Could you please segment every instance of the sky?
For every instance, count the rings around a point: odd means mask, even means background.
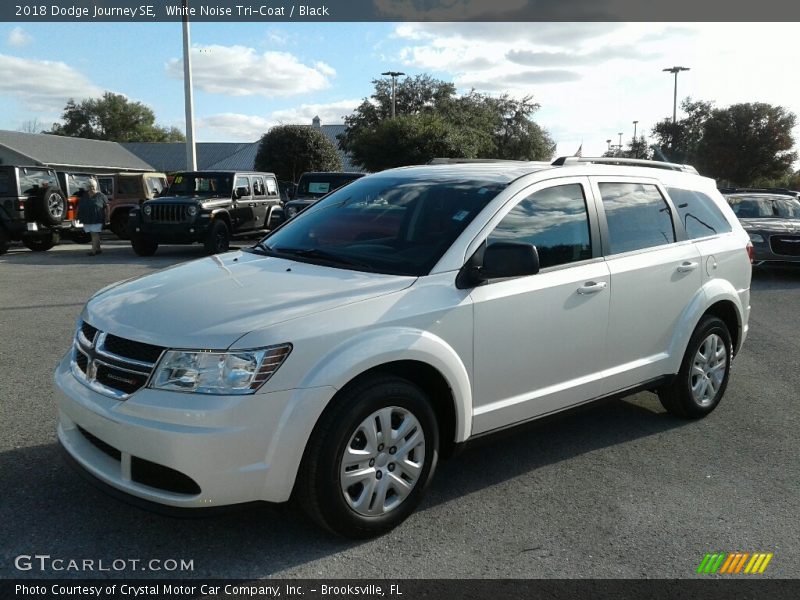
[[[661,70],[678,64],[692,69],[678,75],[678,97],[713,101],[718,108],[741,102],[764,102],[782,105],[800,117],[800,80],[797,76],[798,23],[279,23],[193,23],[191,29],[196,141],[254,141],[275,124],[308,124],[318,114],[324,124],[339,124],[373,89],[372,80],[393,69],[411,75],[423,73],[454,83],[461,94],[472,89],[491,94],[531,95],[541,106],[533,117],[558,142],[557,155],[572,155],[581,145],[584,156],[600,156],[607,148],[607,140],[629,142],[637,119],[637,133],[648,135],[657,121],[672,115],[674,76]],[[98,96],[109,90],[152,107],[160,125],[184,128],[181,23],[0,23],[0,129],[23,130],[34,120],[44,130],[59,120],[67,100]],[[800,144],[800,126],[793,134]]]

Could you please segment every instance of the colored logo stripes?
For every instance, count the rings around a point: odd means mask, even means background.
[[[773,557],[773,553],[739,553],[707,553],[704,557],[697,569],[697,574],[759,574],[764,573],[769,563]]]

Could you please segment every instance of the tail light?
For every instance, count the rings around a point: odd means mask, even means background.
[[[17,205],[17,210],[20,211],[24,211],[25,209],[25,200],[18,200]]]
[[[753,263],[754,259],[754,248],[752,243],[748,242],[746,246],[746,250],[751,264]]]

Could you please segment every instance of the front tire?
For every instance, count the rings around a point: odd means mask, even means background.
[[[149,237],[143,236],[133,236],[131,239],[131,244],[134,251],[138,256],[148,257],[154,255],[158,248],[158,242]]]
[[[412,513],[421,500],[434,472],[438,458],[438,429],[435,414],[425,393],[410,381],[395,376],[376,376],[367,379],[345,391],[321,417],[308,444],[298,477],[297,494],[302,507],[311,518],[330,531],[350,538],[365,538],[383,534],[401,523]]]
[[[699,419],[711,413],[720,402],[728,384],[733,353],[731,337],[726,324],[717,317],[708,314],[699,323],[691,337],[679,372],[671,383],[659,389],[658,393],[661,403],[668,412],[679,417],[689,419]]]
[[[128,224],[129,217],[126,211],[122,210],[118,210],[111,218],[110,228],[117,237],[123,240],[129,239]]]
[[[230,232],[226,223],[221,220],[214,220],[207,234],[204,245],[205,249],[208,254],[217,254],[229,251]]]

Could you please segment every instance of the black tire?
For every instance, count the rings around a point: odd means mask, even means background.
[[[65,197],[58,190],[48,189],[42,189],[34,199],[35,213],[38,221],[49,226],[55,226],[61,224],[66,214],[67,205]]]
[[[41,252],[49,250],[59,243],[60,239],[59,234],[52,232],[38,236],[25,236],[22,240],[23,244],[29,249],[36,252]]]
[[[111,216],[110,228],[113,233],[119,238],[123,240],[128,240],[130,236],[128,232],[128,219],[129,219],[127,210],[118,210]]]
[[[412,513],[421,500],[435,470],[438,458],[438,429],[435,414],[425,392],[409,381],[395,376],[375,376],[366,379],[343,391],[325,411],[315,427],[306,449],[298,475],[295,491],[296,498],[306,513],[316,522],[333,533],[352,538],[366,538],[383,534],[401,523]],[[363,423],[380,420],[369,418],[382,409],[391,409],[392,435],[408,420],[409,432],[402,438],[414,449],[403,455],[400,441],[396,437],[392,447],[379,446],[373,450],[377,458],[366,464],[370,470],[363,483],[355,483],[345,490],[340,480],[345,450],[357,441],[360,434],[365,445],[370,446],[361,432]],[[371,516],[358,513],[346,498],[355,503],[354,495],[367,499],[366,507],[372,508],[381,490],[378,482],[385,476],[383,499],[397,504]],[[406,455],[413,461],[420,461],[415,478],[410,477],[401,460]],[[405,497],[396,492],[400,480],[413,483]],[[423,447],[416,446],[418,424],[421,429]],[[386,439],[378,429],[376,443]],[[393,429],[397,417],[398,429]],[[365,485],[376,486],[368,490]],[[380,508],[387,507],[383,501]],[[354,471],[363,468],[354,466]]]
[[[726,324],[720,318],[707,314],[700,321],[690,339],[679,372],[671,382],[658,390],[659,399],[664,407],[670,414],[687,419],[699,419],[711,413],[720,402],[725,392],[729,379],[733,353],[731,336]],[[704,393],[711,388],[707,398],[698,399],[693,391],[693,385]],[[715,335],[717,340],[717,349],[724,348],[724,359],[711,347]],[[720,380],[715,383],[714,373],[725,368]],[[702,357],[708,355],[709,363],[704,365]],[[693,369],[697,360],[699,372]],[[707,344],[706,349],[701,355],[701,348]]]
[[[9,240],[7,235],[4,230],[0,226],[0,255],[4,254],[8,251],[9,247]]]
[[[209,229],[204,243],[205,249],[208,254],[215,254],[227,252],[229,250],[230,236],[230,232],[228,226],[224,221],[215,219]]]
[[[146,257],[153,256],[156,252],[158,248],[158,242],[147,236],[131,236],[131,244],[134,251],[137,255]]]

